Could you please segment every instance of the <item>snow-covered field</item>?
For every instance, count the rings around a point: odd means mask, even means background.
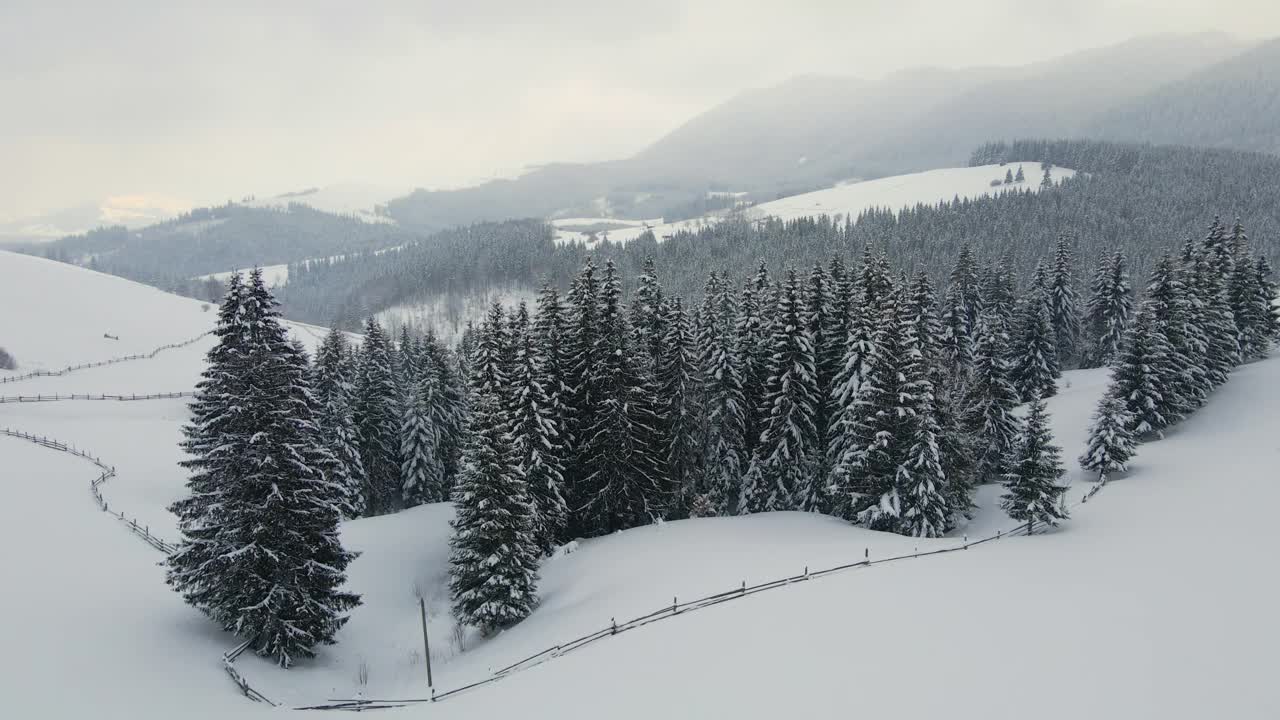
[[[786,220],[809,216],[855,217],[866,209],[883,208],[895,211],[923,203],[932,204],[957,198],[966,199],[1013,190],[1039,191],[1042,174],[1039,162],[1011,162],[1006,164],[940,169],[864,181],[843,183],[833,187],[759,204],[736,212],[749,220],[773,216]],[[612,242],[627,242],[650,229],[659,241],[680,231],[694,231],[724,219],[724,212],[673,223],[664,223],[660,220],[630,221],[603,219],[574,219],[575,223],[557,220],[557,242],[588,241],[587,233],[570,231],[567,226],[586,220],[602,223],[625,223],[631,226],[609,230],[606,237]],[[990,182],[1004,179],[1006,170],[1016,173],[1020,165],[1026,177],[1024,182],[993,187]],[[1052,181],[1059,182],[1074,175],[1073,169],[1053,167],[1051,171]]]
[[[443,343],[452,346],[459,342],[469,322],[480,323],[494,301],[498,302],[508,310],[514,310],[522,300],[528,305],[530,313],[534,312],[537,294],[534,290],[521,286],[494,287],[477,294],[443,293],[395,305],[376,314],[378,321],[397,335],[400,327],[405,326],[418,331],[432,330]]]
[[[352,216],[368,222],[381,223],[394,223],[391,218],[378,212],[377,208],[395,198],[410,194],[413,188],[401,187],[388,187],[356,183],[340,183],[332,185],[314,188],[263,198],[256,198],[246,203],[251,206],[284,208],[291,204],[300,204],[325,212]]]
[[[858,569],[752,596],[636,629],[440,703],[387,711],[405,717],[740,718],[885,716],[901,718],[1278,717],[1280,708],[1270,684],[1280,629],[1273,607],[1280,581],[1271,569],[1280,541],[1269,529],[1280,492],[1274,477],[1280,458],[1280,359],[1244,366],[1204,409],[1161,442],[1143,445],[1131,473],[1112,482],[1056,532],[996,541],[961,552]],[[416,598],[426,597],[437,689],[460,686],[547,647],[683,599],[863,558],[947,547],[1012,524],[995,508],[997,488],[984,488],[976,520],[954,537],[926,542],[853,528],[830,518],[796,513],[672,522],[587,541],[545,562],[539,609],[523,623],[485,642],[453,632],[444,585],[450,507],[442,504],[344,525],[344,542],[363,553],[350,567],[350,585],[365,598],[333,647],[286,673],[246,655],[237,666],[267,696],[290,707],[344,697],[407,698],[427,696]],[[0,526],[9,592],[0,594],[5,663],[0,690],[13,717],[249,718],[268,709],[242,698],[220,668],[220,654],[237,644],[164,587],[159,554],[97,510],[86,487],[98,471],[81,459],[0,436],[8,517]],[[61,364],[99,357],[96,324],[128,311],[136,344],[173,342],[204,332],[214,320],[199,304],[109,276],[24,256],[0,254],[0,342],[18,354]],[[100,454],[119,474],[101,488],[108,501],[168,540],[178,537],[165,506],[184,491],[176,442],[186,411],[182,400],[0,404],[0,425],[54,436]],[[25,393],[187,390],[195,383],[207,345],[199,344],[145,360],[10,384]],[[1067,373],[1049,409],[1067,461],[1082,448],[1089,415],[1108,378],[1097,370]],[[1070,503],[1092,485],[1072,466]],[[300,326],[298,335],[312,341],[319,331]],[[30,315],[11,312],[19,298]]]

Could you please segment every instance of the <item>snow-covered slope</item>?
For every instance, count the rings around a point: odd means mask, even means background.
[[[782,588],[636,629],[440,703],[390,712],[399,717],[703,718],[845,717],[862,714],[908,718],[1275,717],[1280,708],[1270,691],[1271,653],[1280,640],[1280,623],[1271,607],[1280,583],[1270,569],[1280,542],[1267,528],[1280,491],[1272,477],[1280,457],[1280,359],[1243,367],[1203,410],[1160,442],[1143,445],[1130,475],[1118,478],[1054,533],[1001,540],[960,552],[864,568]],[[980,512],[956,537],[927,542],[861,530],[821,516],[794,513],[673,522],[584,541],[544,563],[540,607],[527,621],[487,641],[454,632],[445,589],[449,508],[447,503],[345,524],[344,542],[363,553],[350,568],[350,584],[366,601],[321,656],[286,673],[248,656],[238,666],[267,696],[291,706],[353,696],[404,698],[426,696],[417,601],[426,598],[437,688],[456,687],[551,646],[673,601],[863,558],[946,547],[1011,524],[996,507],[997,487],[980,492]],[[0,544],[14,550],[6,578],[23,592],[0,593],[0,617],[8,618],[0,691],[21,717],[254,717],[264,709],[238,696],[220,668],[219,655],[236,643],[164,587],[157,554],[96,509],[85,487],[97,470],[80,460],[0,436],[9,519],[0,524]],[[103,489],[108,501],[166,539],[178,536],[165,506],[184,492],[177,438],[187,412],[181,399],[131,403],[73,402],[0,405],[0,425],[51,435],[98,453],[119,472]],[[213,315],[184,309],[191,301],[157,293],[144,308],[133,284],[69,266],[17,264],[0,254],[0,282],[52,325],[97,322],[88,306],[117,304],[150,313],[159,342],[183,339],[209,326]],[[148,360],[11,384],[25,392],[110,391],[116,382],[157,391],[189,390],[201,368],[201,353],[172,351]],[[1107,381],[1106,371],[1067,372],[1049,408],[1068,462],[1083,445],[1089,413]],[[39,348],[39,322],[21,329],[6,310],[3,328]],[[1073,467],[1069,499],[1076,503],[1090,483]]]
[[[394,198],[408,195],[413,188],[396,188],[356,183],[342,183],[321,187],[311,188],[270,197],[253,199],[245,204],[257,207],[284,207],[293,203],[305,205],[324,212],[353,216],[368,222],[390,223],[394,221],[389,217],[378,212],[378,208]]]
[[[855,217],[864,210],[884,208],[896,211],[918,204],[932,204],[958,197],[964,199],[1013,190],[1038,192],[1042,175],[1039,162],[1013,162],[1008,164],[940,169],[857,182],[848,182],[829,188],[760,204],[735,213],[749,219],[760,219],[768,216],[790,219],[807,216],[828,216]],[[629,227],[619,227],[595,234],[615,242],[626,242],[650,229],[659,241],[681,230],[693,231],[722,220],[725,214],[713,214],[680,222],[596,220],[600,222],[626,223]],[[589,233],[572,231],[565,221],[556,221],[558,242],[588,241]],[[1015,173],[1020,165],[1026,177],[1025,182],[1003,185],[1006,169]],[[1074,175],[1074,170],[1054,167],[1051,171],[1052,181],[1059,182]],[[1001,181],[1000,185],[992,186],[992,181]]]

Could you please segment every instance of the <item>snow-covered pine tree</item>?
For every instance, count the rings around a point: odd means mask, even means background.
[[[770,351],[768,339],[772,308],[765,309],[770,297],[771,280],[766,265],[762,260],[754,276],[744,284],[735,325],[737,337],[737,364],[740,373],[744,403],[744,437],[749,458],[759,443],[765,420],[760,411],[763,402],[768,370]]]
[[[664,472],[663,451],[658,425],[660,421],[657,394],[651,378],[644,370],[630,342],[631,334],[622,310],[620,281],[613,261],[608,261],[600,289],[597,359],[588,372],[596,406],[592,424],[582,431],[582,456],[587,473],[582,480],[584,524],[590,534],[598,535],[647,524],[664,516],[671,498],[669,479]]]
[[[966,243],[960,247],[956,262],[951,272],[949,290],[954,289],[957,307],[963,309],[963,313],[959,318],[961,336],[970,341],[974,337],[978,316],[982,308],[981,287],[977,263],[970,245]]]
[[[998,482],[1007,471],[1011,450],[1019,428],[1019,421],[1013,413],[1019,404],[1019,398],[1011,381],[1007,357],[1007,341],[984,315],[979,317],[975,339],[974,363],[961,405],[960,422],[973,441],[976,452],[974,459],[974,478],[977,483]]]
[[[359,596],[338,589],[345,581],[345,568],[355,556],[342,548],[337,531],[345,503],[346,489],[325,476],[336,463],[321,442],[314,414],[319,405],[311,390],[306,356],[291,345],[274,301],[255,268],[246,287],[234,276],[219,314],[218,342],[208,355],[208,363],[192,406],[193,419],[184,429],[189,495],[171,505],[184,539],[167,561],[166,581],[222,627],[248,639],[252,650],[286,668],[299,658],[314,657],[316,645],[333,643],[335,634],[347,620],[345,613],[360,604]]]
[[[1160,414],[1171,423],[1188,415],[1204,404],[1211,387],[1202,363],[1207,349],[1207,343],[1198,324],[1190,322],[1189,299],[1179,271],[1167,255],[1156,262],[1146,291],[1147,303],[1152,309],[1154,320],[1169,344],[1169,362],[1162,367],[1171,374],[1163,382],[1168,391],[1161,404]]]
[[[1118,251],[1100,263],[1091,286],[1091,293],[1086,307],[1085,330],[1088,345],[1086,367],[1102,367],[1111,365],[1119,355],[1121,345],[1132,314],[1132,295],[1125,255]]]
[[[445,483],[444,468],[440,453],[441,435],[437,413],[437,397],[440,392],[434,375],[414,372],[407,377],[411,381],[416,374],[417,380],[407,387],[403,407],[400,454],[401,462],[401,501],[405,507],[441,501],[444,495]]]
[[[458,470],[459,458],[465,427],[466,413],[465,392],[460,374],[458,357],[444,345],[431,330],[422,337],[420,362],[424,373],[432,377],[436,391],[431,398],[431,411],[435,420],[440,439],[437,453],[443,472],[443,482],[442,493],[437,501],[447,499]]]
[[[827,443],[829,436],[829,426],[834,409],[833,390],[847,336],[838,338],[831,332],[837,328],[834,322],[834,290],[830,276],[820,264],[815,264],[809,276],[804,295],[805,318],[804,324],[811,341],[814,363],[816,392],[813,421],[815,432],[814,466],[812,484],[819,489],[820,498],[825,498],[830,469],[827,463]],[[825,499],[810,509],[817,511],[825,509]]]
[[[905,451],[899,463],[895,483],[900,510],[899,533],[918,537],[941,537],[952,524],[951,494],[945,470],[934,376],[936,350],[934,344],[939,332],[933,290],[923,270],[914,279],[906,302],[901,306],[898,321],[902,326],[901,334],[903,349],[899,370],[904,380],[899,401],[903,406],[908,435]]]
[[[1079,298],[1074,271],[1074,258],[1066,236],[1060,235],[1055,248],[1053,266],[1050,272],[1048,288],[1048,299],[1050,319],[1056,342],[1058,367],[1064,369],[1075,367],[1079,360],[1079,348],[1082,330]]]
[[[589,256],[571,286],[567,299],[567,325],[564,338],[564,355],[565,385],[569,392],[565,399],[567,423],[565,427],[566,452],[564,466],[566,497],[570,510],[569,523],[566,531],[567,537],[580,537],[592,532],[581,510],[592,497],[585,478],[594,470],[589,464],[585,446],[590,429],[596,425],[602,400],[594,372],[600,361],[600,288],[593,259]]]
[[[981,312],[989,326],[999,334],[1007,337],[1011,334],[1016,308],[1016,282],[1007,257],[1001,257],[998,261],[987,267],[983,274],[981,282]]]
[[[634,346],[638,352],[643,352],[646,359],[645,370],[655,374],[661,351],[661,342],[666,333],[665,322],[666,311],[663,290],[657,274],[653,258],[650,254],[645,258],[636,288],[632,295],[630,307],[630,325],[634,338]]]
[[[401,494],[400,461],[399,457],[401,422],[401,395],[394,372],[390,341],[377,321],[371,317],[366,323],[365,337],[360,354],[360,374],[356,382],[353,409],[358,435],[361,461],[365,470],[367,485],[365,493],[368,514],[377,515],[391,512],[399,508]]]
[[[450,587],[455,616],[460,623],[476,627],[486,634],[508,627],[528,616],[537,604],[538,559],[541,553],[535,534],[533,504],[524,481],[510,463],[510,433],[501,404],[501,396],[490,389],[481,389],[475,394],[461,469],[452,495],[456,511],[450,561]]]
[[[1022,165],[1019,165],[1016,173],[1013,180],[1017,183],[1021,183],[1025,181],[1025,176]]]
[[[1021,303],[1010,348],[1011,379],[1022,402],[1028,402],[1033,397],[1047,398],[1056,394],[1056,378],[1061,375],[1057,362],[1057,347],[1051,322],[1047,289],[1033,286]]]
[[[910,379],[904,369],[911,360],[904,332],[912,329],[911,324],[903,321],[900,293],[892,289],[879,299],[881,308],[870,353],[865,360],[863,379],[853,397],[852,408],[841,416],[839,447],[843,448],[843,454],[835,466],[836,496],[832,506],[836,514],[874,529],[896,532],[901,530],[903,481],[901,472],[908,450],[915,442],[911,415],[915,413],[913,388],[909,384]]]
[[[705,407],[705,433],[702,462],[703,474],[702,486],[706,499],[706,514],[729,515],[736,511],[740,482],[748,461],[745,437],[745,403],[736,356],[736,339],[734,323],[736,309],[729,283],[712,271],[706,283],[698,337],[699,359]]]
[[[1012,184],[1014,181],[1014,177],[1011,169],[1006,169],[1006,174],[1004,180],[1004,184]]]
[[[1078,460],[1083,469],[1099,473],[1099,479],[1104,481],[1111,474],[1124,471],[1136,451],[1136,442],[1131,430],[1134,425],[1133,416],[1128,410],[1126,402],[1109,391],[1103,396],[1093,416],[1093,422],[1090,427],[1087,447]]]
[[[1239,364],[1240,354],[1236,324],[1231,311],[1227,285],[1229,277],[1221,274],[1222,261],[1215,258],[1216,250],[1202,249],[1194,254],[1189,272],[1191,294],[1194,298],[1201,329],[1206,342],[1206,351],[1203,363],[1208,381],[1213,388],[1225,383],[1235,366]],[[1210,238],[1215,235],[1211,229]]]
[[[1280,339],[1280,309],[1277,305],[1277,284],[1272,280],[1273,272],[1272,267],[1264,256],[1259,256],[1254,263],[1256,277],[1255,288],[1256,293],[1255,301],[1264,320],[1262,326],[1262,334],[1270,343]],[[1268,346],[1264,352],[1269,352]]]
[[[1170,349],[1161,324],[1157,322],[1154,309],[1150,303],[1144,303],[1127,334],[1121,355],[1113,368],[1110,392],[1123,400],[1132,418],[1131,433],[1138,438],[1157,433],[1172,423],[1177,418],[1169,418],[1166,414],[1170,405],[1168,399],[1174,391],[1169,385],[1172,376]]]
[[[814,420],[817,410],[817,383],[811,339],[805,324],[806,313],[799,281],[794,271],[789,271],[780,295],[770,340],[771,354],[761,415],[765,415],[764,429],[744,481],[739,512],[753,513],[777,510],[817,510],[825,506],[825,490],[814,481],[818,444]]]
[[[1228,299],[1235,323],[1241,363],[1264,357],[1267,353],[1270,341],[1265,334],[1269,319],[1270,309],[1261,306],[1256,302],[1259,290],[1257,284],[1259,279],[1252,259],[1248,238],[1241,221],[1237,219],[1232,229],[1230,240],[1232,256],[1232,273],[1228,281]]]
[[[563,537],[568,521],[568,507],[564,497],[563,456],[563,439],[555,407],[546,389],[546,374],[539,346],[540,332],[525,332],[517,340],[516,359],[510,394],[511,402],[506,413],[511,422],[511,447],[516,472],[526,486],[532,509],[532,530],[535,542],[542,553],[550,553]],[[552,318],[539,318],[539,326]]]
[[[687,515],[692,507],[694,497],[705,492],[700,482],[701,472],[704,397],[702,380],[698,365],[692,325],[683,308],[682,299],[677,296],[667,304],[665,321],[666,335],[658,345],[661,349],[657,367],[658,398],[661,410],[666,474],[674,495],[671,511],[677,515]]]
[[[1068,517],[1066,510],[1061,504],[1061,498],[1067,487],[1057,484],[1065,471],[1062,465],[1059,447],[1053,444],[1046,406],[1042,399],[1036,397],[1030,403],[1028,412],[1014,446],[1009,468],[1004,477],[1005,493],[1002,497],[1001,506],[1012,519],[1026,522],[1030,534],[1036,523],[1056,526],[1059,521]]]
[[[354,369],[351,360],[351,353],[344,333],[333,328],[326,336],[317,353],[312,371],[312,385],[319,407],[317,421],[324,441],[336,463],[329,478],[345,488],[345,502],[344,517],[353,518],[362,516],[366,509],[365,491],[367,482],[359,450],[359,440],[352,409],[352,402]]]
[[[866,250],[863,259],[862,276],[856,287],[855,299],[850,308],[849,332],[841,368],[834,381],[832,391],[832,414],[827,445],[827,463],[830,470],[829,486],[833,495],[826,511],[854,520],[852,506],[849,502],[850,487],[853,481],[849,476],[852,455],[858,451],[856,429],[860,410],[858,393],[869,372],[870,364],[877,351],[876,343],[886,304],[895,291],[889,278],[881,272],[882,264]]]

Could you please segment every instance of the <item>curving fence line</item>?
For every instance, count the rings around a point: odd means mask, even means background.
[[[45,371],[33,371],[25,374],[0,377],[0,384],[12,383],[39,377],[49,377],[62,376],[78,370],[100,367],[131,361],[146,359],[151,359],[163,351],[189,346],[197,342],[213,332],[207,331],[197,336],[185,341],[160,346],[151,352],[117,357],[97,362],[69,365],[62,369]]]
[[[95,395],[91,394],[47,395],[40,394],[34,395],[0,396],[0,404],[48,402],[77,400],[86,401],[136,401],[193,397],[195,392],[183,392],[148,394],[141,395],[135,394],[124,395],[101,394]]]
[[[966,537],[955,546],[872,559],[868,549],[861,560],[813,571],[806,567],[803,573],[748,586],[744,580],[740,586],[718,593],[682,602],[674,597],[671,603],[653,611],[622,622],[611,620],[610,625],[594,632],[550,647],[493,672],[490,676],[475,682],[441,692],[432,691],[430,697],[399,699],[334,699],[327,703],[294,708],[302,710],[323,710],[356,711],[391,708],[441,701],[473,689],[496,682],[515,673],[534,667],[602,640],[650,624],[761,593],[823,578],[844,572],[878,565],[958,552],[1010,537],[1029,534],[1029,524],[1021,524],[1007,530],[1001,529],[994,534],[971,541]],[[1070,509],[1088,502],[1106,483],[1105,475],[1087,491]]]
[[[128,518],[123,511],[116,515],[101,492],[101,485],[116,475],[114,467],[107,465],[97,456],[75,446],[46,437],[0,427],[0,435],[22,439],[47,448],[71,454],[93,463],[101,472],[90,484],[90,491],[100,509],[118,520],[131,532],[155,549],[169,556],[176,550],[175,546],[151,533],[147,525],[138,523],[137,518]],[[246,697],[259,702],[275,705],[270,699],[252,687],[244,677],[234,666],[235,661],[252,642],[252,638],[222,656],[222,664],[225,671]]]

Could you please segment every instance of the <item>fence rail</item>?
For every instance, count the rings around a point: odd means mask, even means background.
[[[18,382],[39,377],[51,377],[62,376],[78,370],[100,367],[131,361],[146,359],[151,359],[163,351],[189,346],[209,335],[213,331],[208,331],[195,337],[181,342],[163,345],[150,352],[117,357],[97,362],[70,365],[57,370],[42,370],[16,375],[0,377],[0,384]]]
[[[608,626],[574,639],[549,647],[495,671],[487,678],[442,692],[432,691],[431,696],[422,698],[378,699],[356,698],[332,699],[328,703],[295,708],[312,710],[359,711],[390,708],[441,701],[481,686],[498,681],[513,674],[539,665],[602,640],[646,625],[765,592],[819,579],[843,572],[883,564],[965,551],[995,541],[1028,534],[1029,525],[1021,524],[973,540],[963,537],[957,545],[872,559],[868,549],[861,560],[811,571],[807,566],[802,573],[749,585],[744,580],[738,587],[683,602],[674,597],[670,604],[622,622],[612,620]],[[1099,491],[1106,482],[1105,477],[1090,488],[1071,509],[1085,503]]]
[[[145,394],[58,394],[48,395],[42,394],[32,395],[0,396],[0,404],[70,401],[137,401],[193,397],[195,392],[188,391],[184,392]]]
[[[174,545],[152,534],[146,524],[140,524],[136,518],[130,518],[122,511],[118,514],[111,509],[108,502],[101,492],[101,486],[108,480],[116,476],[115,468],[104,463],[99,457],[73,445],[50,438],[7,428],[0,428],[0,435],[22,439],[47,448],[71,454],[91,462],[100,470],[100,474],[90,483],[90,492],[100,509],[119,521],[131,532],[153,548],[167,555],[173,554],[176,549]],[[235,661],[253,641],[248,640],[222,656],[222,665],[224,670],[245,696],[255,701],[276,705],[267,697],[252,687],[244,677],[234,666]]]

